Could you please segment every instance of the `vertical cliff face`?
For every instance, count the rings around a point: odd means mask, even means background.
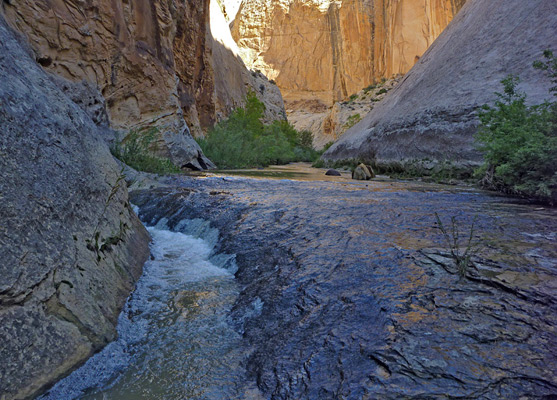
[[[86,113],[66,96],[50,77],[39,67],[6,24],[0,8],[0,213],[2,221],[0,231],[0,399],[31,398],[115,338],[118,315],[141,273],[143,264],[149,255],[149,236],[129,205],[126,187],[119,168],[101,137],[100,129]]]
[[[353,1],[311,0],[255,0],[243,2],[233,24],[232,32],[241,50],[246,64],[262,70],[271,78],[276,80],[287,101],[311,98],[318,98],[328,106],[358,91],[380,78],[406,73],[421,56],[448,24],[466,0],[357,0]]]
[[[209,163],[189,133],[188,124],[194,134],[200,134],[241,102],[248,88],[254,88],[271,109],[282,109],[282,99],[279,92],[269,96],[259,88],[262,84],[252,77],[233,52],[220,51],[223,42],[214,37],[210,24],[212,18],[219,18],[220,8],[210,5],[218,0],[206,0],[200,1],[124,0],[48,0],[43,1],[23,0],[15,2],[3,2],[6,16],[10,24],[25,35],[35,54],[36,60],[48,71],[74,82],[85,80],[98,89],[106,101],[109,122],[112,128],[126,132],[132,129],[155,126],[161,132],[154,146],[161,156],[170,158],[178,165],[199,168]],[[215,68],[224,64],[245,78],[223,83]]]

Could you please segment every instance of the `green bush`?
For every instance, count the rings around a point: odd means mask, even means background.
[[[344,128],[347,129],[351,128],[359,122],[360,122],[362,118],[361,117],[359,113],[358,113],[349,117],[346,123],[344,124]]]
[[[509,193],[539,199],[553,204],[557,203],[557,102],[547,102],[540,105],[530,106],[526,105],[526,95],[516,89],[520,79],[515,76],[509,76],[502,81],[504,92],[497,94],[498,99],[494,107],[484,106],[479,114],[481,124],[477,137],[485,157],[485,164],[477,171],[477,175],[482,177],[482,183],[486,186]],[[557,82],[557,62],[550,50],[543,53],[547,61],[534,63],[536,68],[547,71],[553,83]],[[557,87],[551,87],[550,91],[557,95]]]
[[[155,136],[158,132],[158,128],[150,128],[142,131],[136,130],[132,131],[121,141],[117,137],[115,143],[111,148],[112,154],[122,162],[139,171],[161,174],[176,173],[181,171],[168,159],[154,156],[150,151],[151,146]]]
[[[379,86],[376,84],[372,84],[363,89],[364,93],[367,94],[372,90],[376,89]]]
[[[266,125],[261,122],[265,108],[264,104],[256,98],[255,93],[249,92],[246,98],[246,106],[235,110],[229,117],[215,126],[204,139],[198,139],[199,144],[206,156],[210,158],[221,169],[260,167],[276,164],[284,164],[296,161],[312,161],[318,157],[318,153],[310,146],[313,138],[310,132],[299,132],[290,124],[286,121],[274,121],[271,125]]]

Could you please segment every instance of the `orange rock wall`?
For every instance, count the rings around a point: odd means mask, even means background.
[[[406,73],[450,22],[466,0],[256,0],[244,1],[233,23],[232,33],[240,48],[242,56],[248,66],[260,69],[277,82],[286,100],[291,101],[307,98],[320,98],[327,106],[347,97],[380,78]]]

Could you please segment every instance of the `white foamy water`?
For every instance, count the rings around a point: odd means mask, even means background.
[[[238,371],[238,357],[235,353],[239,337],[227,323],[226,317],[238,293],[233,274],[233,267],[229,270],[216,266],[209,258],[220,259],[212,254],[214,247],[204,240],[188,235],[167,230],[163,222],[155,227],[148,228],[153,240],[151,251],[154,258],[145,264],[143,274],[119,317],[118,330],[118,339],[87,361],[85,365],[57,384],[41,400],[88,399],[213,399],[234,397],[235,376],[231,371]]]

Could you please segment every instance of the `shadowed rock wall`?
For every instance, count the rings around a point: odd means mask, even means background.
[[[198,169],[210,163],[202,154],[200,149],[191,136],[188,125],[194,135],[200,135],[242,102],[248,89],[253,88],[270,109],[279,108],[278,117],[285,118],[279,90],[270,97],[260,87],[264,84],[259,82],[247,72],[245,67],[230,50],[221,49],[224,45],[214,36],[210,27],[211,11],[220,12],[219,8],[211,7],[211,0],[152,0],[113,1],[109,0],[46,0],[42,1],[22,0],[15,2],[4,2],[6,17],[10,24],[26,36],[38,62],[47,70],[75,82],[84,80],[97,87],[106,101],[110,126],[125,133],[133,129],[156,126],[160,132],[152,148],[161,156],[170,158],[179,166],[189,165]],[[245,79],[224,81],[215,66],[228,65],[233,74],[241,74]]]
[[[523,82],[518,87],[527,94],[529,102],[537,104],[551,98],[548,91],[550,84],[544,73],[532,68],[533,62],[542,58],[543,49],[557,49],[557,2],[550,0],[469,0],[455,19],[396,88],[360,123],[351,129],[322,156],[328,160],[355,158],[392,162],[427,159],[453,162],[459,164],[478,164],[482,158],[474,144],[474,135],[477,130],[478,122],[476,111],[479,106],[496,101],[495,92],[501,92],[502,88],[500,81],[509,74],[519,75]]]
[[[0,9],[0,339],[0,399],[5,400],[31,397],[81,363],[115,337],[117,318],[126,299],[141,274],[143,264],[148,255],[148,235],[129,205],[126,186],[119,168],[91,118],[66,96],[30,56],[32,50],[24,49],[6,23]]]

